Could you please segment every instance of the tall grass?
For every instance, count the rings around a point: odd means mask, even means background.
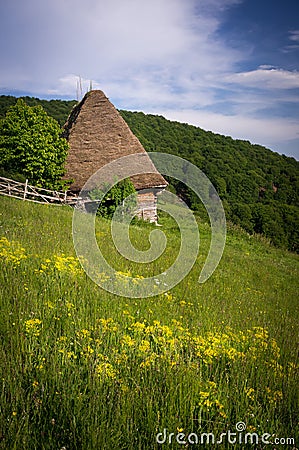
[[[2,389],[0,395],[1,415],[0,446],[4,449],[148,449],[185,447],[176,442],[177,433],[214,433],[216,438],[229,430],[236,432],[235,423],[245,422],[247,432],[259,434],[270,433],[272,442],[276,437],[298,439],[297,381],[298,359],[296,340],[298,336],[298,256],[275,248],[239,230],[229,230],[225,252],[217,270],[207,282],[200,286],[197,280],[209,246],[209,230],[206,224],[200,223],[201,247],[197,262],[189,275],[169,293],[146,299],[129,299],[110,294],[97,286],[83,272],[75,257],[71,232],[72,211],[67,208],[32,204],[0,197],[1,230],[0,239],[1,281],[1,351],[0,360]],[[97,220],[97,237],[111,263],[121,272],[136,271],[136,267],[115,252],[111,243],[109,221]],[[176,228],[170,220],[163,218],[163,229],[167,235],[169,248],[160,262],[137,270],[146,276],[171,261],[180,241]],[[148,247],[147,235],[152,227],[137,225],[131,229],[132,239],[140,249]],[[157,443],[156,436],[165,429],[176,434],[163,445]],[[247,448],[243,443],[234,445],[224,442],[214,447],[229,448]],[[265,448],[264,444],[260,442],[248,448]]]

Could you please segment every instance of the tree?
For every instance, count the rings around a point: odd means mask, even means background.
[[[97,213],[99,215],[106,218],[112,218],[117,207],[122,204],[127,197],[131,196],[129,200],[124,207],[123,212],[124,213],[135,210],[137,205],[136,191],[133,184],[130,179],[124,179],[113,186],[102,199],[104,190],[105,189],[95,188],[89,192],[89,196],[91,200],[96,200],[101,199],[101,201]]]
[[[48,116],[41,106],[30,107],[20,98],[13,107],[9,109],[5,116],[0,122],[0,165],[2,169],[9,173],[18,173],[23,175],[33,184],[37,186],[52,189],[60,189],[67,183],[61,179],[65,172],[64,165],[68,149],[68,144],[66,140],[60,137],[61,130],[56,120]]]
[[[253,224],[252,211],[250,205],[249,205],[242,203],[236,203],[231,206],[230,217],[232,221],[236,224],[240,225],[242,227],[248,232],[252,232],[253,230]]]

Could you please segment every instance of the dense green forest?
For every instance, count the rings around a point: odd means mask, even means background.
[[[121,114],[147,151],[156,151],[176,154],[188,160],[200,168],[209,178],[217,190],[223,202],[226,212],[227,218],[234,223],[242,226],[246,231],[264,234],[275,244],[295,251],[299,251],[299,162],[292,158],[281,155],[259,145],[252,145],[249,141],[240,140],[206,131],[198,127],[171,121],[156,115],[146,115],[140,112],[121,111]],[[179,183],[172,182],[177,191],[192,208],[200,211],[202,206],[196,196]]]
[[[240,226],[250,233],[261,233],[270,239],[272,243],[299,252],[299,162],[292,158],[281,155],[259,145],[252,145],[249,141],[240,140],[206,131],[198,127],[171,121],[156,115],[149,115],[139,112],[120,111],[122,116],[139,139],[147,151],[156,151],[176,154],[188,160],[200,168],[211,180],[218,192],[223,202],[226,211],[227,219]],[[68,115],[76,101],[44,100],[28,97],[23,97],[28,106],[42,105],[46,112],[57,120],[60,125],[64,124]],[[193,209],[202,212],[202,206],[196,196],[177,181],[169,180],[176,191]],[[0,96],[0,117],[5,115],[8,108],[15,103],[17,99],[11,96]]]
[[[27,105],[32,106],[37,106],[41,105],[44,109],[46,113],[56,119],[61,126],[63,126],[69,114],[73,107],[77,102],[76,100],[71,101],[57,100],[43,100],[33,97],[26,96],[20,97],[24,100]],[[0,95],[0,118],[4,117],[9,107],[15,105],[18,99],[18,98],[12,96]]]

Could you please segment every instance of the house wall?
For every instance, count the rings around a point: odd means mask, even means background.
[[[138,217],[142,219],[146,220],[150,222],[157,222],[158,218],[157,213],[157,199],[156,194],[157,196],[157,190],[141,190],[143,191],[137,193],[138,213]]]

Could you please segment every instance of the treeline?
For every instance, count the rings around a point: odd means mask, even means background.
[[[120,111],[122,116],[147,151],[155,151],[175,154],[190,161],[201,169],[209,178],[217,190],[223,202],[226,213],[227,219],[240,226],[250,233],[260,233],[272,240],[273,244],[299,252],[299,162],[292,158],[281,155],[259,145],[252,145],[249,141],[240,140],[206,131],[198,127],[167,120],[161,116],[149,115],[139,112]],[[44,100],[28,97],[22,97],[29,106],[42,105],[46,112],[57,120],[62,127],[76,101]],[[203,207],[197,197],[183,185],[175,180],[169,180],[173,189],[193,208],[200,213],[204,213]],[[15,103],[17,99],[11,96],[0,96],[0,117],[5,115],[8,108]]]
[[[78,102],[74,100],[70,101],[62,100],[42,100],[37,98],[26,96],[21,97],[25,101],[27,105],[32,106],[42,106],[48,115],[49,115],[56,119],[60,126],[63,126],[73,106]],[[18,98],[12,96],[0,95],[0,118],[4,117],[9,107],[15,105],[18,99]]]

